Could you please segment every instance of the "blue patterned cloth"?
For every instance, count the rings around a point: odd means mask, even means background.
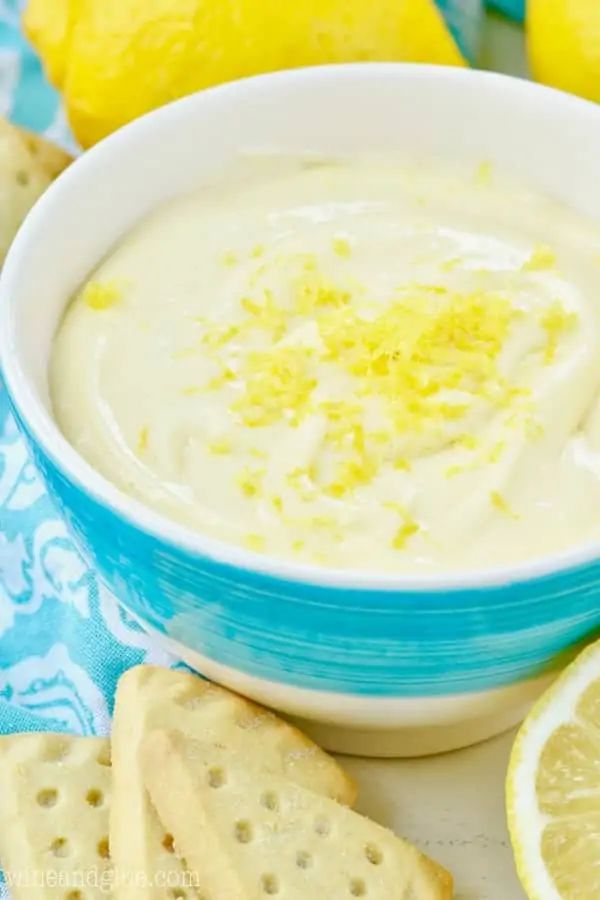
[[[525,17],[526,5],[526,0],[487,0],[487,4],[490,8],[498,10],[506,15],[519,21],[523,21]]]

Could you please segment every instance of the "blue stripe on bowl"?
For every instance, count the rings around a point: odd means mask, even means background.
[[[519,681],[558,665],[581,641],[595,634],[600,626],[600,561],[526,582],[493,587],[444,591],[394,591],[339,588],[291,581],[235,567],[185,550],[158,538],[116,515],[73,483],[34,442],[21,419],[20,424],[32,448],[34,458],[85,556],[127,607],[154,628],[210,658],[251,675],[299,687],[382,697],[430,696],[487,689]]]
[[[98,501],[67,476],[42,447],[33,447],[36,460],[82,547],[95,568],[129,608],[149,624],[219,662],[252,675],[300,687],[385,697],[427,696],[479,690],[508,684],[540,673],[598,628],[600,621],[600,561],[524,583],[488,588],[413,592],[333,588],[295,582],[217,562],[149,534]],[[491,96],[515,94],[517,83],[485,75]],[[521,121],[528,115],[528,106],[543,89],[518,87]],[[583,130],[594,107],[564,99],[579,111],[571,120]],[[174,108],[179,122],[195,101],[186,100]],[[137,125],[132,147],[148,132],[148,121]],[[67,203],[71,223],[79,221],[73,196]],[[557,94],[552,101],[560,116],[571,122]],[[459,73],[447,76],[454,92],[465,78]],[[438,84],[429,71],[424,97]],[[299,86],[307,75],[284,76]],[[464,103],[471,103],[471,88],[464,84]],[[356,94],[367,102],[364,84]],[[242,100],[255,89],[247,86],[242,91]],[[303,87],[290,91],[301,98]],[[141,180],[130,199],[143,187]]]

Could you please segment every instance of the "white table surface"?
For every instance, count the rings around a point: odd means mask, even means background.
[[[449,869],[455,877],[456,900],[524,900],[525,896],[517,879],[505,822],[504,781],[514,731],[473,748],[426,759],[412,760],[366,760],[346,757],[341,761],[360,784],[359,810],[411,840]],[[482,51],[481,66],[523,76],[527,74],[523,34],[519,27],[498,16],[489,16]]]
[[[516,875],[505,822],[504,801],[504,779],[514,731],[475,747],[434,757],[410,760],[368,760],[346,757],[341,759],[342,764],[357,779],[359,786],[359,810],[415,843],[451,871],[455,878],[456,900],[525,900]]]

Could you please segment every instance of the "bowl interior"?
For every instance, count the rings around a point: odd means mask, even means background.
[[[233,83],[176,102],[133,123],[85,154],[48,190],[27,219],[9,253],[0,287],[0,339],[6,379],[18,407],[25,413],[34,435],[58,452],[63,440],[51,419],[47,372],[53,334],[71,294],[122,234],[158,204],[224,172],[244,153],[260,151],[338,155],[375,152],[400,155],[401,159],[431,157],[471,164],[489,161],[507,173],[562,200],[578,210],[600,220],[600,110],[591,104],[526,82],[487,73],[437,67],[393,64],[360,64],[284,72]]]

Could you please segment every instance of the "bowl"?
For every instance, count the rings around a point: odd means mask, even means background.
[[[258,555],[190,531],[123,494],[86,463],[65,440],[52,418],[47,375],[52,339],[70,296],[117,240],[159,203],[227,170],[241,151],[272,147],[291,154],[308,151],[337,155],[374,151],[454,160],[474,165],[484,160],[593,217],[600,218],[600,109],[581,100],[519,80],[481,72],[399,64],[357,64],[288,71],[235,82],[177,101],[123,128],[76,161],[42,197],[19,232],[6,262],[0,285],[1,349],[5,380],[16,417],[38,467],[85,557],[130,613],[189,664],[211,678],[297,718],[329,749],[373,755],[412,755],[442,751],[482,740],[515,724],[558,668],[600,624],[600,546],[593,544],[520,565],[479,572],[419,576],[327,570]]]

